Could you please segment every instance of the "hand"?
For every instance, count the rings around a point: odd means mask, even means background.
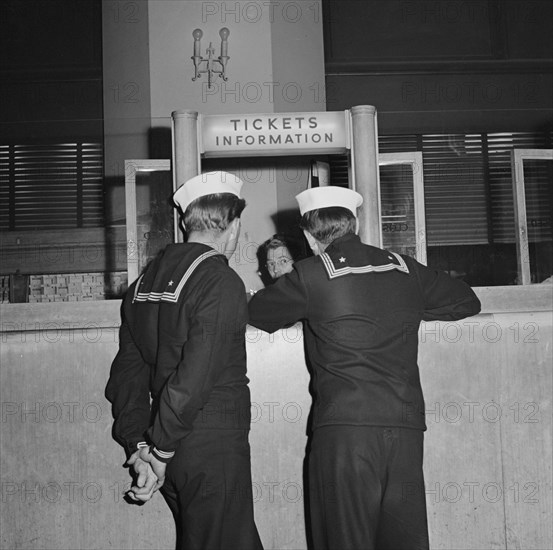
[[[128,494],[132,500],[145,502],[150,499],[157,490],[163,485],[165,477],[166,464],[156,459],[149,451],[148,447],[143,447],[134,453],[126,463],[132,467],[137,476],[136,484],[132,486]]]
[[[157,459],[150,451],[149,447],[141,447],[138,452],[141,459],[146,462],[150,465],[154,473],[157,477],[160,483],[160,487],[163,485],[165,477],[166,468],[167,464]]]

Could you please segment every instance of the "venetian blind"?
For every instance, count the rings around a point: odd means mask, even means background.
[[[379,136],[379,149],[380,153],[395,152],[422,151],[423,157],[426,227],[428,246],[514,243],[514,215],[510,151],[515,148],[551,148],[552,133],[539,133],[440,134]],[[551,170],[542,166],[530,167],[533,192],[527,203],[527,214],[529,222],[529,236],[532,234],[531,224],[551,224]],[[337,156],[330,159],[331,179],[334,184],[348,185],[347,157]],[[381,189],[393,174],[381,171]]]
[[[102,226],[104,221],[103,186],[103,149],[101,143],[79,142],[39,144],[22,144],[0,145],[0,229],[5,230],[40,229],[65,229]]]

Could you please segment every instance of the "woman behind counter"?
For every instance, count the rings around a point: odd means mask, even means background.
[[[301,247],[293,238],[285,236],[281,234],[276,234],[260,245],[257,254],[260,268],[259,273],[262,280],[265,285],[272,284],[281,276],[292,271],[294,262],[306,256],[301,251]]]

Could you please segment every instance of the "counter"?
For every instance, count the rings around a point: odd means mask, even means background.
[[[551,451],[552,341],[551,289],[531,287],[476,289],[483,303],[483,314],[454,323],[423,323],[419,331],[421,376],[426,399],[425,477],[432,548],[511,548],[544,549],[553,547],[548,520],[552,514],[552,455]],[[117,347],[120,301],[0,305],[2,329],[0,380],[1,406],[2,547],[27,549],[174,548],[174,528],[170,512],[160,495],[144,506],[130,506],[121,499],[129,481],[122,449],[111,439],[111,408],[102,394]],[[311,400],[308,390],[309,376],[305,365],[302,331],[299,324],[271,335],[249,327],[246,335],[252,406],[251,449],[256,520],[266,549],[306,549],[304,523],[303,466],[306,442],[306,428]]]

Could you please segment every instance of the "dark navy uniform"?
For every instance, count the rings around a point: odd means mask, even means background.
[[[190,550],[236,550],[261,549],[261,545],[254,521],[248,436],[250,424],[250,397],[246,373],[245,328],[247,317],[245,290],[241,279],[229,266],[225,257],[203,243],[169,245],[152,263],[128,292],[123,304],[123,321],[120,333],[120,349],[112,365],[106,396],[113,403],[114,435],[131,455],[143,440],[153,444],[157,455],[169,459],[165,483],[161,490],[174,513],[178,527],[179,548]]]
[[[421,320],[453,321],[479,313],[481,304],[469,286],[443,273],[426,267],[411,258],[362,244],[357,236],[351,234],[334,240],[322,254],[296,263],[293,272],[280,278],[275,284],[257,293],[249,303],[249,324],[269,332],[304,319],[304,335],[315,397],[313,408],[313,432],[309,462],[309,489],[314,548],[338,550],[379,548],[394,550],[428,548],[428,537],[422,467],[423,438],[425,409],[417,362],[418,330]]]

